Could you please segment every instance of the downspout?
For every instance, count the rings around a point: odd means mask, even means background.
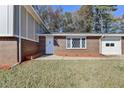
[[[19,4],[19,23],[18,21],[19,25],[19,30],[18,43],[18,63],[15,64],[10,67],[13,68],[22,62],[22,58],[20,57],[22,57],[21,52],[21,6]]]
[[[19,64],[20,64],[22,60],[21,49],[21,6],[19,6]]]

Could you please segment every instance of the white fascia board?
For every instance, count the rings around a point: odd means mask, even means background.
[[[102,36],[100,34],[96,35],[91,34],[93,35],[85,34],[38,34],[38,36]]]
[[[124,36],[124,34],[38,34],[38,36]]]
[[[124,36],[124,34],[104,34],[101,36]]]

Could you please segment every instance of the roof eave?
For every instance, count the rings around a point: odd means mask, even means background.
[[[124,36],[124,34],[38,34],[38,36]]]
[[[31,5],[24,5],[25,9],[32,15],[39,24],[43,24],[43,25],[46,29],[48,32],[48,29],[38,14]]]

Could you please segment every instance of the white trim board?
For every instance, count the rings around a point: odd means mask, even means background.
[[[124,34],[92,34],[86,33],[82,34],[84,33],[75,34],[71,33],[65,34],[61,33],[63,34],[38,34],[38,36],[103,36],[101,37],[108,36],[124,36]]]

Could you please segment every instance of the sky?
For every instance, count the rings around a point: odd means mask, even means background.
[[[64,12],[69,12],[74,11],[79,9],[81,7],[78,5],[61,5],[62,9],[63,7]],[[122,15],[123,13],[124,15],[124,5],[118,5],[117,8],[118,8],[117,11],[114,12],[113,15],[118,17]],[[51,6],[55,9],[56,9],[60,6],[56,5]]]

